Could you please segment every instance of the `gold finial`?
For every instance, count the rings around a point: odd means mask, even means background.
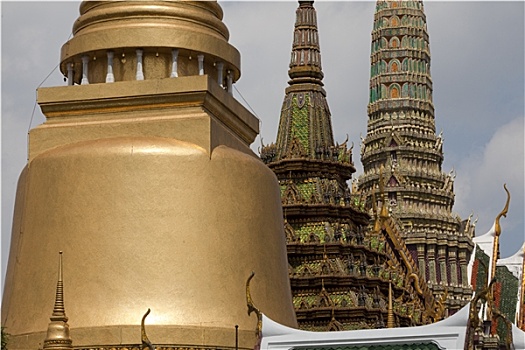
[[[254,277],[255,274],[252,270],[252,272],[248,278],[246,284],[246,296],[248,311],[248,315],[251,315],[252,312],[255,312],[257,319],[256,335],[258,338],[262,331],[262,314],[260,310],[254,305],[253,300],[251,296],[250,289],[250,282],[253,277]]]
[[[466,223],[464,231],[466,234],[470,229],[471,220],[472,218],[474,213],[472,211],[471,213],[468,217]]]
[[[143,316],[141,322],[141,336],[142,344],[141,348],[144,349],[147,347],[150,350],[155,350],[146,333],[145,328],[145,320],[148,315],[149,315],[150,311],[149,307],[147,311]]]
[[[497,261],[499,257],[499,252],[500,248],[499,245],[499,238],[501,234],[501,227],[499,221],[502,216],[506,217],[508,210],[510,202],[510,193],[507,188],[505,183],[503,186],[507,194],[507,198],[506,203],[504,208],[498,215],[495,220],[495,235],[493,243],[493,250],[492,257],[490,278],[494,279],[496,275],[496,269]],[[492,306],[489,302],[487,309],[487,315],[488,319],[492,319],[493,314],[492,313]],[[490,291],[490,298],[492,301],[493,295],[493,290],[491,286]]]
[[[56,293],[55,303],[53,311],[53,317],[59,318],[65,322],[68,320],[65,314],[64,300],[63,291],[63,277],[62,256],[63,252],[59,250],[59,258],[58,279]]]
[[[59,251],[59,257],[58,280],[57,284],[55,302],[52,315],[48,327],[46,339],[45,338],[43,349],[52,349],[59,350],[72,349],[72,341],[69,332],[69,326],[67,323],[68,319],[65,313],[63,287],[63,280],[62,251]]]
[[[392,293],[392,284],[393,283],[389,282],[389,286],[388,305],[387,328],[394,328],[395,324],[394,323],[393,302]]]
[[[495,220],[495,235],[499,237],[501,233],[501,227],[499,221],[501,217],[502,216],[506,217],[507,212],[508,212],[510,201],[510,193],[507,188],[505,183],[504,186],[503,186],[507,194],[507,198],[505,206],[501,213],[499,213]]]

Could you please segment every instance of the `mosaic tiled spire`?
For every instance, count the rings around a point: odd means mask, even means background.
[[[300,4],[296,12],[296,17],[291,58],[288,74],[291,79],[285,93],[286,94],[283,104],[277,138],[277,159],[289,158],[298,155],[314,158],[334,145],[330,114],[322,81],[323,75],[321,64],[321,58],[317,25],[317,15],[312,1],[299,1]]]
[[[380,168],[384,165],[385,191],[394,217],[403,224],[406,242],[421,271],[425,271],[426,278],[431,288],[438,294],[448,290],[448,309],[454,311],[465,303],[471,296],[467,275],[467,263],[473,248],[472,240],[473,226],[469,222],[462,224],[459,218],[451,212],[454,201],[453,183],[455,176],[452,171],[447,175],[442,171],[443,155],[443,134],[436,135],[430,66],[429,36],[427,32],[426,19],[422,1],[377,1],[372,34],[370,86],[367,134],[361,145],[361,157],[365,173],[359,178],[359,188],[366,196],[367,204],[371,207],[372,195],[379,191]]]
[[[358,198],[352,194],[347,184],[355,170],[352,160],[352,149],[347,149],[346,143],[334,145],[330,114],[323,87],[316,16],[312,1],[299,1],[296,18],[289,75],[291,79],[286,89],[281,113],[277,143],[264,146],[261,152],[261,158],[275,173],[279,181],[285,222],[290,279],[294,306],[300,328],[319,331],[385,327],[388,317],[388,305],[389,285],[391,280],[394,300],[392,322],[394,327],[428,323],[429,318],[425,308],[427,300],[415,293],[412,282],[408,280],[409,271],[413,271],[411,264],[417,267],[412,260],[403,260],[391,237],[385,230],[365,231],[370,220]],[[432,305],[432,295],[427,305]]]

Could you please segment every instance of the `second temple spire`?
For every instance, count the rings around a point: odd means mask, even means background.
[[[317,15],[312,1],[299,1],[299,6],[296,11],[296,18],[290,64],[288,74],[290,78],[289,85],[285,91],[285,96],[281,111],[280,120],[276,144],[264,149],[261,156],[268,161],[297,158],[320,159],[345,158],[346,152],[334,149],[334,144],[330,113],[322,81],[323,77],[317,23]],[[352,159],[348,159],[349,164]]]

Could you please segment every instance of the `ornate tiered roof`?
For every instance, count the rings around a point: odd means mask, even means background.
[[[294,304],[299,325],[304,330],[341,330],[386,327],[389,322],[393,327],[427,323],[439,317],[434,311],[435,301],[431,293],[422,291],[420,287],[425,288],[423,278],[421,286],[417,282],[417,267],[400,238],[395,242],[396,227],[390,227],[387,218],[377,219],[377,230],[366,232],[371,217],[363,211],[363,204],[358,196],[353,194],[347,184],[355,170],[352,158],[352,147],[347,147],[348,140],[341,144],[334,144],[330,112],[322,82],[323,76],[315,8],[312,1],[299,1],[296,17],[289,74],[290,80],[285,92],[276,144],[264,145],[260,157],[276,174],[280,184],[286,235],[290,278]],[[391,309],[389,314],[389,285],[392,289]],[[405,259],[400,256],[406,250]]]
[[[377,1],[372,38],[370,88],[367,134],[361,145],[361,157],[365,173],[359,178],[359,189],[366,198],[367,207],[371,208],[373,195],[379,192],[380,167],[384,167],[385,189],[393,218],[399,220],[408,248],[435,294],[440,294],[447,290],[449,297],[447,307],[453,312],[466,303],[472,294],[467,277],[467,264],[473,248],[472,238],[473,226],[470,221],[462,223],[458,216],[452,213],[454,198],[453,184],[455,175],[452,170],[448,175],[442,171],[443,155],[443,134],[436,135],[430,69],[429,39],[422,1]]]

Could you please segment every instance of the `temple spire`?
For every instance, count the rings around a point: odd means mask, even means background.
[[[68,320],[65,314],[64,302],[63,287],[63,273],[62,256],[63,252],[61,250],[59,253],[59,269],[57,287],[56,292],[55,303],[52,316],[52,320],[61,320],[65,322]]]
[[[404,228],[404,237],[406,245],[417,262],[420,271],[425,271],[425,278],[436,297],[442,294],[444,286],[451,292],[448,297],[447,306],[452,313],[466,303],[471,292],[467,277],[467,262],[473,248],[472,238],[473,226],[469,223],[462,230],[461,221],[452,212],[454,201],[454,171],[447,174],[441,170],[444,158],[442,134],[436,135],[433,95],[433,85],[430,72],[431,55],[423,1],[391,1],[379,0],[376,4],[371,41],[369,96],[367,135],[362,141],[361,156],[364,172],[359,181],[359,189],[366,198],[367,207],[372,208],[378,204],[371,201],[379,201],[380,178],[384,176],[384,198],[388,200],[389,215]]]
[[[275,150],[271,149],[272,157],[271,161],[296,158],[318,159],[324,157],[331,158],[330,151],[334,146],[333,133],[331,123],[331,116],[322,82],[323,77],[321,62],[316,10],[313,6],[313,1],[299,1],[299,5],[296,11],[296,15],[290,65],[288,73],[290,78],[289,85],[285,91],[285,96],[281,111],[280,121]]]
[[[330,113],[323,86],[316,13],[312,1],[300,1],[297,10],[289,72],[290,80],[286,89],[280,116],[277,143],[262,147],[261,158],[276,175],[280,185],[282,206],[284,212],[291,290],[299,327],[306,330],[341,330],[346,329],[384,327],[385,310],[380,301],[389,288],[387,280],[378,278],[386,266],[392,266],[398,276],[402,276],[401,257],[397,252],[402,245],[394,246],[393,241],[385,236],[386,229],[379,228],[373,233],[366,231],[371,217],[364,212],[360,196],[349,189],[348,182],[355,170],[352,160],[353,143],[348,149],[348,139],[341,144],[334,144]],[[423,324],[428,322],[424,316],[425,304],[412,290],[411,286],[397,284],[396,293],[401,289],[400,302],[413,304],[418,315],[404,314],[396,311],[396,320],[391,310],[391,325],[407,326],[411,324]],[[325,312],[328,307],[332,307],[332,318],[327,318]],[[321,286],[321,293],[316,290],[315,286]],[[356,278],[360,278],[356,289]],[[391,206],[384,204],[385,210]],[[383,224],[383,218],[377,218]]]
[[[69,334],[69,330],[68,319],[65,313],[63,287],[63,277],[62,254],[61,250],[59,253],[59,264],[58,279],[56,291],[55,302],[52,315],[50,318],[51,321],[48,326],[48,330],[43,349],[54,349],[58,350],[67,349],[72,349],[72,341]]]

